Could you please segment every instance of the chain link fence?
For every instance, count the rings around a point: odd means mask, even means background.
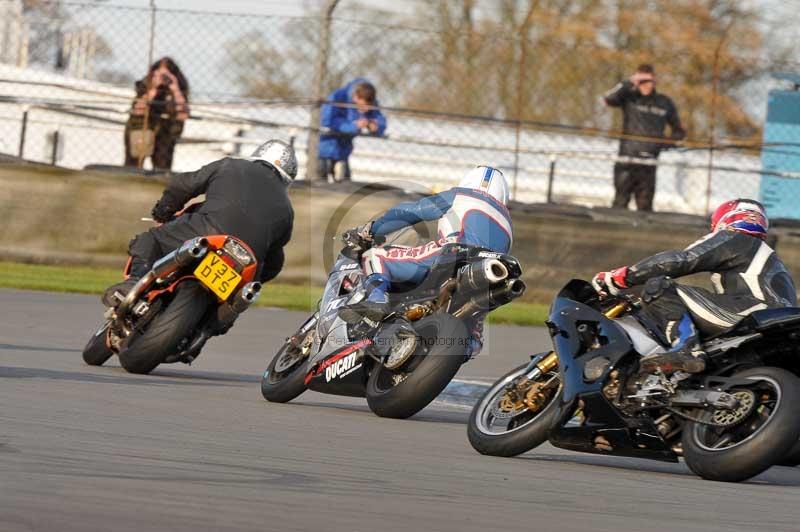
[[[659,90],[673,98],[689,135],[683,143],[663,153],[658,161],[655,210],[703,213],[714,203],[736,196],[762,197],[784,217],[800,217],[794,206],[800,199],[800,135],[793,109],[800,101],[793,78],[773,79],[772,72],[800,72],[795,44],[770,43],[770,29],[738,2],[713,2],[728,9],[715,11],[700,1],[517,2],[503,0],[486,4],[468,0],[413,2],[407,13],[387,13],[348,1],[309,4],[303,15],[289,16],[218,13],[162,8],[157,0],[138,8],[101,2],[0,0],[0,151],[4,156],[76,168],[123,165],[125,129],[136,93],[133,86],[146,75],[149,66],[166,55],[174,59],[188,81],[189,118],[185,121],[171,166],[173,171],[189,170],[226,155],[245,155],[267,137],[291,139],[297,148],[303,177],[316,178],[316,136],[322,131],[318,110],[332,90],[361,75],[374,83],[388,126],[385,137],[357,137],[350,163],[354,181],[398,179],[435,190],[453,185],[470,165],[481,163],[500,167],[512,183],[512,198],[520,201],[609,206],[614,195],[613,168],[621,135],[621,112],[604,105],[601,95],[645,61],[656,65]],[[773,111],[773,96],[787,100]]]

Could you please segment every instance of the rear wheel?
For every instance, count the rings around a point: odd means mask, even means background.
[[[793,467],[800,465],[800,441],[797,441],[787,455],[777,464],[782,466]]]
[[[544,374],[534,380],[529,380],[524,377],[528,364],[516,368],[502,377],[490,387],[474,406],[468,422],[468,439],[475,450],[482,454],[494,456],[511,457],[528,451],[547,441],[549,431],[558,413],[557,405],[562,391],[561,381],[557,370]]]
[[[367,382],[366,396],[369,407],[377,416],[393,418],[407,418],[419,412],[439,395],[453,378],[464,361],[466,351],[470,337],[466,328],[461,320],[448,314],[436,313],[413,324],[417,335],[413,353],[395,369],[389,369],[381,364],[375,364]],[[404,340],[398,348],[404,349],[408,348]]]
[[[702,477],[711,480],[735,482],[742,481],[759,474],[787,455],[800,437],[800,380],[787,370],[771,367],[750,368],[736,374],[732,377],[753,380],[753,385],[733,388],[729,392],[739,400],[739,407],[734,410],[701,411],[700,422],[690,421],[684,426],[682,440],[684,457],[688,467]]]
[[[312,338],[316,328],[312,327],[302,338],[296,338],[293,345],[288,340],[273,358],[262,376],[261,385],[262,395],[267,401],[281,403],[288,402],[300,395],[306,390],[305,380],[308,355]]]
[[[185,281],[176,288],[174,297],[164,310],[154,317],[142,332],[134,332],[119,354],[120,364],[130,373],[147,374],[164,361],[167,356],[177,353],[184,342],[193,335],[211,303],[211,294],[196,281]]]
[[[90,339],[83,351],[83,359],[86,364],[94,366],[100,366],[112,356],[113,352],[108,345],[108,329],[111,322],[105,322]]]

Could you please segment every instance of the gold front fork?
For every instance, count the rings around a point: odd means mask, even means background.
[[[555,352],[551,351],[548,355],[543,358],[536,366],[541,372],[543,374],[550,372],[558,366],[558,359]],[[612,319],[616,318],[625,311],[628,307],[627,303],[622,302],[609,309],[604,313],[605,317]]]

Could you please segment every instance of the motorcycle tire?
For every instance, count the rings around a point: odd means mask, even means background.
[[[795,467],[800,465],[800,440],[795,443],[787,455],[782,459],[775,465],[779,465],[789,467]]]
[[[271,361],[264,373],[261,380],[261,391],[263,398],[270,402],[281,403],[285,403],[290,401],[302,394],[306,390],[305,377],[307,373],[305,370],[307,359],[300,361],[283,372],[275,372],[275,367],[280,359],[285,353],[289,346],[287,341],[276,354]]]
[[[758,367],[735,373],[733,378],[746,378],[767,383],[776,396],[770,417],[751,434],[747,435],[743,440],[731,446],[718,449],[710,447],[700,441],[706,425],[689,420],[683,428],[682,443],[685,462],[690,469],[703,478],[716,481],[737,482],[746,480],[763,472],[789,453],[800,437],[800,379],[786,370],[773,367]],[[743,421],[730,430],[748,426],[754,417],[761,415],[763,406],[759,406]]]
[[[108,345],[107,340],[109,322],[105,322],[90,339],[83,350],[83,359],[86,364],[93,366],[102,366],[114,353]]]
[[[559,411],[557,407],[563,390],[558,390],[544,407],[531,418],[503,433],[491,433],[487,425],[489,414],[486,410],[492,408],[496,398],[513,380],[525,373],[529,364],[523,364],[506,374],[493,384],[483,395],[474,406],[469,418],[467,432],[470,443],[475,450],[484,455],[503,457],[513,457],[537,447],[547,441],[550,429],[555,422]]]
[[[436,313],[414,323],[414,328],[424,341],[401,367],[396,370],[389,370],[380,364],[376,364],[369,376],[366,388],[366,398],[371,411],[381,417],[401,419],[411,417],[430,403],[440,394],[453,378],[465,360],[465,356],[470,336],[464,323],[459,319],[444,313]],[[402,380],[396,384],[388,385],[387,379],[393,380],[397,376],[402,376]],[[426,345],[431,347],[425,351]]]
[[[123,368],[132,374],[147,374],[164,361],[166,357],[177,352],[182,341],[193,333],[205,315],[211,300],[209,292],[196,281],[184,281],[175,290],[175,294],[171,302],[157,315],[153,319],[141,333],[134,332],[134,337],[125,345],[118,355]]]

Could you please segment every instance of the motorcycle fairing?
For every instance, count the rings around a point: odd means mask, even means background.
[[[305,378],[305,384],[309,389],[323,393],[357,397],[364,397],[366,381],[368,374],[365,367],[366,359],[366,351],[372,344],[371,339],[364,339],[352,343],[332,352],[322,359],[312,365]]]
[[[601,392],[610,372],[624,364],[627,357],[637,356],[630,339],[623,329],[596,309],[563,295],[563,290],[552,304],[548,325],[559,361],[559,368],[563,384],[563,392],[556,421],[548,437],[554,446],[576,451],[646,458],[675,462],[678,458],[660,435],[650,417],[628,417],[612,405]],[[583,376],[587,362],[601,357],[605,358],[608,362],[600,377],[594,380],[588,380]],[[591,294],[582,287],[573,287],[566,295],[578,297],[582,294],[587,295],[590,302],[596,302],[596,294],[592,288]],[[569,424],[581,402],[586,421],[577,426]],[[601,435],[612,447],[614,451],[602,451],[595,447],[595,439]],[[585,326],[582,333],[578,329],[581,324]]]
[[[324,342],[332,329],[344,323],[338,319],[338,310],[350,300],[354,303],[359,295],[363,298],[363,289],[361,281],[363,274],[358,261],[343,254],[340,254],[329,275],[319,306],[319,320],[317,324],[317,336],[318,342]],[[345,283],[351,283],[355,290],[351,291],[342,290]],[[314,347],[320,347],[319,343]]]

